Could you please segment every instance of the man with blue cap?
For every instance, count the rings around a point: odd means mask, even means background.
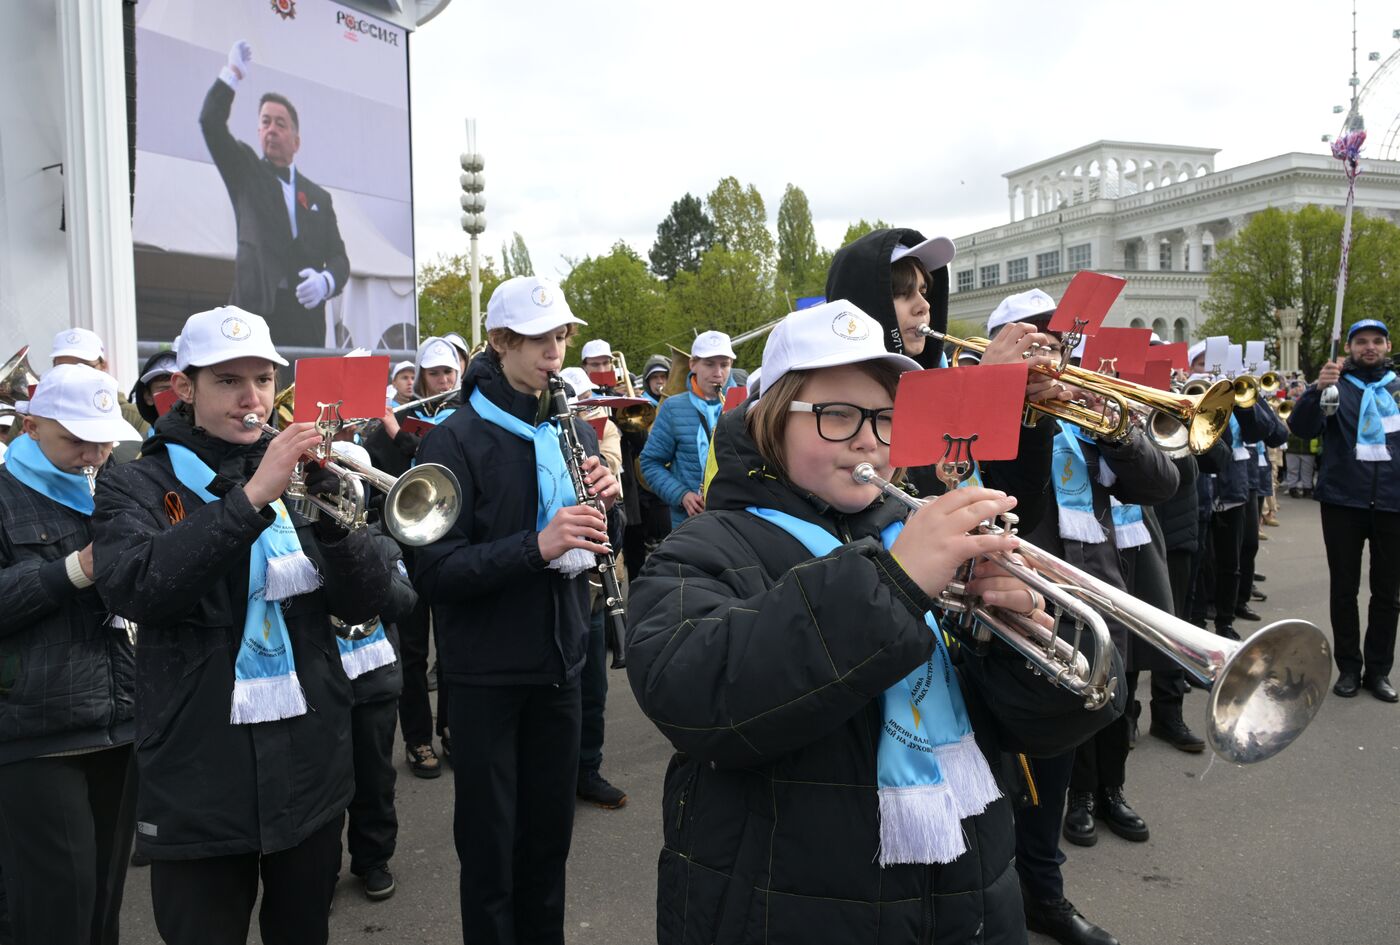
[[[1363,319],[1349,326],[1345,358],[1324,364],[1314,385],[1300,397],[1288,422],[1293,434],[1306,440],[1323,435],[1315,495],[1321,506],[1321,522],[1330,576],[1330,612],[1339,677],[1333,691],[1340,697],[1353,697],[1364,687],[1383,702],[1396,703],[1400,698],[1388,677],[1393,663],[1400,606],[1400,406],[1400,380],[1392,369],[1388,325],[1377,319]],[[1363,545],[1370,543],[1370,601],[1363,647],[1357,606]],[[1335,412],[1323,411],[1322,392],[1331,386],[1338,390]]]

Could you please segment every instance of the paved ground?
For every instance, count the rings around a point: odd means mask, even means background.
[[[1130,760],[1128,798],[1150,823],[1152,840],[1132,845],[1104,831],[1096,848],[1072,850],[1066,869],[1068,894],[1085,913],[1130,945],[1400,943],[1400,706],[1385,705],[1364,693],[1353,701],[1329,697],[1315,723],[1292,748],[1267,763],[1245,768],[1178,752],[1144,734]],[[613,672],[605,773],[631,796],[627,808],[614,812],[580,807],[570,863],[566,939],[569,945],[643,945],[654,940],[655,862],[660,843],[660,788],[669,748],[636,708],[621,671]],[[370,904],[351,878],[341,880],[332,921],[333,941],[348,943],[459,943],[456,902],[456,860],[451,836],[452,774],[435,781],[420,781],[403,772],[399,782],[401,831],[394,866],[400,891],[386,903]],[[1267,620],[1299,615],[1326,629],[1327,582],[1315,504],[1284,498],[1281,528],[1270,528],[1259,558],[1270,600],[1256,606]],[[149,905],[148,870],[132,870],[128,883],[123,941],[137,945],[157,942]],[[1199,730],[1205,697],[1194,692],[1187,700],[1187,719]]]

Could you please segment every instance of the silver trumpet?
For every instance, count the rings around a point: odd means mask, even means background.
[[[1328,642],[1322,632],[1307,620],[1287,619],[1269,624],[1242,641],[1231,641],[1168,614],[1023,540],[1016,552],[1028,567],[1003,554],[988,558],[1047,598],[1054,608],[1055,631],[1048,631],[1019,614],[1007,621],[1008,612],[969,600],[957,582],[940,594],[939,606],[975,618],[983,627],[982,639],[994,634],[1024,656],[1051,681],[1085,697],[1087,708],[1106,703],[1118,680],[1102,680],[1107,673],[1108,633],[1097,631],[1109,617],[1170,657],[1210,687],[1206,719],[1206,737],[1213,751],[1227,761],[1246,764],[1269,759],[1294,741],[1318,713],[1330,683],[1332,660]],[[876,485],[882,492],[915,510],[925,504],[876,474],[870,464],[862,464],[853,471],[855,481]],[[1082,626],[1095,628],[1095,665],[1085,676],[1078,644]],[[1073,616],[1075,638],[1068,642],[1058,633],[1065,613]],[[1098,623],[1085,619],[1078,609],[1065,608],[1062,598],[1094,613]],[[990,534],[1001,527],[984,522],[979,531]],[[1062,660],[1061,644],[1074,655]]]

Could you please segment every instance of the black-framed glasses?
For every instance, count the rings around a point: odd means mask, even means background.
[[[893,421],[893,407],[870,409],[847,403],[838,402],[812,403],[793,401],[788,408],[790,412],[812,413],[816,418],[818,435],[823,439],[832,442],[845,442],[857,436],[862,425],[869,420],[878,441],[883,445],[890,446]]]

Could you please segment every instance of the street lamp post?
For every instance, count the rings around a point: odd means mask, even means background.
[[[481,154],[475,150],[475,120],[467,119],[468,150],[460,155],[462,193],[460,203],[462,209],[461,226],[470,236],[471,252],[470,286],[471,292],[471,337],[473,349],[481,342],[478,238],[486,228],[484,188],[484,160]]]

